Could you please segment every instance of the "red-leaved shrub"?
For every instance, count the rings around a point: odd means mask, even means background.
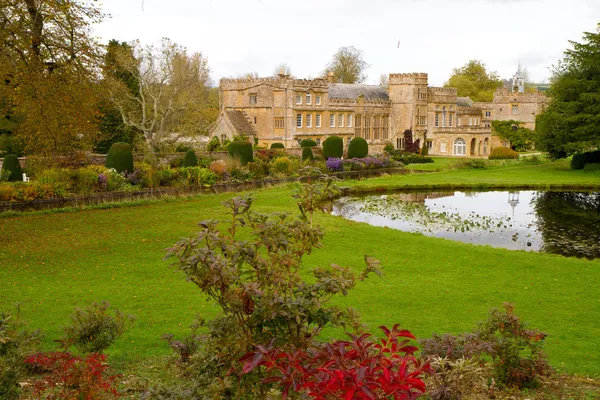
[[[106,355],[94,353],[84,358],[73,355],[68,352],[49,352],[36,354],[27,358],[24,362],[35,369],[45,373],[43,377],[34,382],[34,394],[44,399],[71,399],[92,400],[118,396],[115,386],[117,375],[108,375],[109,366],[105,363]]]
[[[351,340],[347,341],[338,341],[317,347],[313,346],[305,350],[294,350],[288,351],[268,346],[257,346],[257,350],[246,354],[240,361],[244,363],[243,373],[247,373],[260,366],[264,367],[269,375],[262,383],[279,383],[284,399],[288,396],[290,391],[307,394],[310,398],[321,400],[332,399],[386,399],[405,400],[418,398],[426,392],[423,374],[433,372],[428,362],[417,359],[414,355],[418,348],[409,344],[411,339],[416,339],[409,331],[400,330],[396,324],[391,330],[382,326],[385,337],[378,343],[371,340],[371,334],[356,335],[348,334]]]

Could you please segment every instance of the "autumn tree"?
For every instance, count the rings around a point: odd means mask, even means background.
[[[112,103],[118,108],[124,123],[137,129],[141,132],[150,151],[160,150],[164,145],[180,136],[206,135],[210,125],[216,118],[218,112],[215,108],[214,95],[211,95],[208,64],[206,59],[199,53],[188,54],[186,49],[164,37],[159,46],[141,46],[139,42],[132,43],[133,52],[121,50],[117,56],[120,70],[132,75],[137,83],[137,93],[133,93],[127,83],[117,77],[109,78],[109,84]]]
[[[536,143],[537,147],[548,152],[549,156],[554,159],[563,158],[576,153],[600,148],[600,23],[596,32],[584,32],[583,43],[570,41],[572,48],[565,51],[564,58],[553,71],[552,85],[548,92],[551,98],[547,108],[542,114],[538,115],[536,122],[536,129],[538,136]]]
[[[458,96],[468,97],[477,102],[491,102],[495,91],[503,86],[503,82],[499,78],[496,72],[487,71],[485,64],[478,60],[471,60],[461,68],[454,68],[452,74],[449,79],[443,86],[457,88],[458,92]]]
[[[3,83],[0,94],[11,115],[18,115],[22,120],[15,128],[15,133],[25,144],[27,153],[54,154],[65,154],[74,149],[86,149],[96,129],[95,121],[98,71],[101,47],[95,40],[91,32],[92,25],[101,21],[104,16],[95,4],[74,0],[3,0],[0,4],[0,39],[2,43],[0,50],[0,73]]]
[[[363,83],[367,78],[366,70],[369,66],[363,58],[363,52],[350,45],[349,47],[341,47],[334,55],[331,61],[327,66],[324,72],[325,77],[329,75],[329,73],[333,73],[336,82],[341,83]]]

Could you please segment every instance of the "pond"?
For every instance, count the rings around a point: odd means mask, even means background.
[[[545,252],[580,258],[600,258],[600,192],[518,191],[491,191],[487,192],[454,192],[398,193],[372,196],[344,197],[336,200],[331,204],[332,213],[354,221],[364,222],[376,226],[386,227],[469,243],[518,250]]]

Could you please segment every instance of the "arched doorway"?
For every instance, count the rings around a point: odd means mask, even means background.
[[[487,138],[485,138],[483,144],[483,155],[487,155],[488,153],[489,143],[489,139]]]
[[[474,137],[471,141],[470,148],[470,155],[472,156],[476,156],[476,148],[477,142],[475,138]]]

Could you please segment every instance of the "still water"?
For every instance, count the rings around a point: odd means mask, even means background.
[[[400,193],[372,196],[340,198],[332,203],[332,213],[354,221],[364,222],[376,226],[381,226],[474,244],[520,250],[554,253],[572,257],[600,258],[600,192],[577,192],[531,191],[497,192],[454,192]]]

